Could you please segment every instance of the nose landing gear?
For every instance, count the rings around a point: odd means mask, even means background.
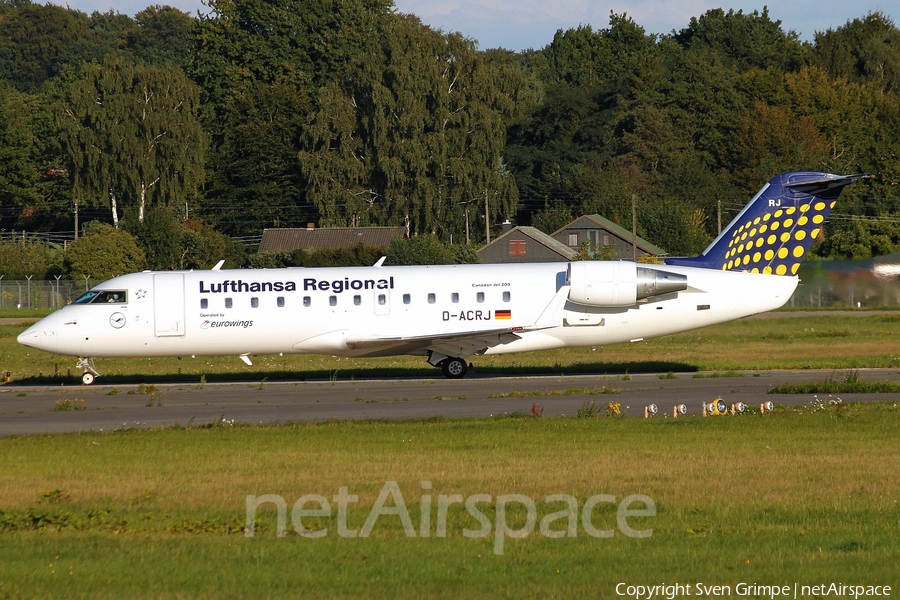
[[[84,372],[82,376],[82,383],[85,385],[89,385],[93,383],[95,378],[101,374],[95,369],[92,357],[79,357],[76,367],[78,369],[82,369]]]

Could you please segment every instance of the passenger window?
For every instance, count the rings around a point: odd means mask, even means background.
[[[511,298],[511,293],[508,291],[504,291],[503,294],[502,298],[504,302],[510,302]]]
[[[434,293],[429,293],[427,297],[427,300],[429,304],[434,304],[436,301],[436,297]]]
[[[354,297],[353,301],[355,306],[357,306],[361,305],[361,296],[359,295],[354,295]]]
[[[477,302],[482,303],[484,302],[484,292],[477,292],[476,297]]]
[[[303,306],[306,307],[310,307],[311,305],[311,297],[307,296],[304,296],[303,301]]]
[[[285,301],[284,297],[277,297],[277,306],[280,307],[284,307],[285,305]]]
[[[259,300],[258,297],[252,297],[251,300],[251,307],[254,308],[258,308],[259,304]]]
[[[407,293],[408,294],[403,294],[403,303],[406,304],[410,304],[411,300],[411,295]]]
[[[451,302],[454,303],[458,303],[459,301],[459,294],[457,293],[452,293],[451,296]]]
[[[378,304],[381,305],[385,305],[386,303],[386,295],[384,294],[379,294],[378,297]]]
[[[200,302],[200,305],[201,309],[207,309],[208,307],[208,299],[204,298],[202,298]]]
[[[225,308],[232,308],[232,298],[225,298]]]
[[[329,298],[329,305],[332,306],[336,306],[337,304],[337,298],[335,295],[331,295]]]

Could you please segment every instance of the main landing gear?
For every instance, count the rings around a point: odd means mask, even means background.
[[[451,379],[461,378],[465,376],[468,370],[468,366],[465,360],[453,356],[442,361],[440,364],[444,376]]]
[[[433,351],[429,351],[428,358],[428,363],[433,366],[441,368],[444,376],[451,379],[455,379],[464,377],[468,371],[469,367],[465,359],[448,355]]]
[[[84,370],[82,377],[82,383],[85,385],[91,385],[99,374],[95,368],[93,363],[93,359],[89,357],[79,357],[76,368]]]

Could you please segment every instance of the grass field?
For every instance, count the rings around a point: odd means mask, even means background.
[[[272,597],[279,596],[392,598],[523,597],[615,597],[615,584],[706,583],[816,584],[829,581],[866,585],[900,585],[900,507],[900,410],[895,403],[786,410],[762,416],[673,420],[520,417],[489,420],[339,423],[269,427],[213,427],[1,439],[0,457],[0,597]],[[537,524],[523,540],[504,537],[498,554],[498,522],[513,531],[527,528],[526,505],[508,501],[504,518],[498,521],[497,504],[508,493],[534,499],[538,522],[567,505],[544,501],[549,494],[571,495],[580,511],[572,537],[550,537],[571,527],[567,518],[555,518],[543,534]],[[399,514],[381,513],[367,537],[341,538],[336,496],[343,486],[359,500],[347,505],[346,527],[360,531],[386,482],[394,482],[411,519],[414,537],[405,534]],[[657,514],[630,517],[628,527],[653,534],[640,539],[622,534],[613,502],[601,502],[590,514],[590,525],[616,533],[610,538],[592,536],[583,523],[583,505],[597,493],[615,496],[615,503],[637,493],[652,499]],[[446,537],[438,536],[438,496],[489,494],[477,507],[491,525],[485,537],[466,537],[463,530],[484,529],[474,514],[457,502],[446,511]],[[247,495],[279,494],[287,505],[287,536],[278,537],[274,505],[258,508],[254,538],[245,537]],[[301,517],[304,528],[325,532],[316,540],[296,534],[290,508],[303,494],[317,494],[332,502],[330,516]],[[397,507],[396,495],[382,505]]]
[[[0,598],[258,598],[287,596],[362,598],[617,598],[616,585],[691,584],[690,597],[771,597],[737,592],[741,582],[769,585],[890,585],[897,596],[900,558],[900,409],[897,402],[814,406],[726,418],[660,419],[533,417],[395,422],[336,422],[265,427],[218,426],[3,438],[0,444]],[[640,344],[473,359],[479,371],[515,372],[729,371],[747,369],[900,367],[900,316],[888,313],[864,317],[821,316],[746,320]],[[113,380],[292,377],[338,377],[431,371],[419,358],[345,360],[321,357],[258,357],[251,369],[232,358],[185,360],[102,360],[98,365]],[[24,326],[0,325],[0,358],[16,379],[36,381],[66,369],[73,361],[16,346],[13,338]],[[246,536],[248,496],[284,499],[286,535],[279,538],[277,512],[270,502],[253,511],[254,537]],[[696,584],[730,586],[730,594],[697,593]],[[341,488],[359,498],[339,514]],[[298,522],[321,538],[304,537],[294,530]],[[574,518],[560,512],[574,503]],[[358,537],[341,536],[344,525]]]

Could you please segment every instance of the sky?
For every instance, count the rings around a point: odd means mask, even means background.
[[[855,18],[865,17],[869,12],[880,11],[897,24],[900,14],[896,0],[798,0],[756,3],[743,1],[719,2],[706,0],[394,0],[398,12],[415,14],[427,25],[445,32],[457,31],[477,41],[480,50],[501,47],[516,51],[542,48],[551,42],[556,31],[588,25],[596,30],[608,27],[610,12],[627,14],[648,33],[667,33],[687,27],[692,17],[699,16],[714,8],[741,10],[745,13],[759,12],[768,5],[771,20],[781,20],[783,29],[795,31],[803,41],[812,41],[815,32],[838,27]],[[114,10],[131,16],[152,4],[167,4],[195,15],[209,9],[199,0],[52,0],[57,4],[88,13]]]

